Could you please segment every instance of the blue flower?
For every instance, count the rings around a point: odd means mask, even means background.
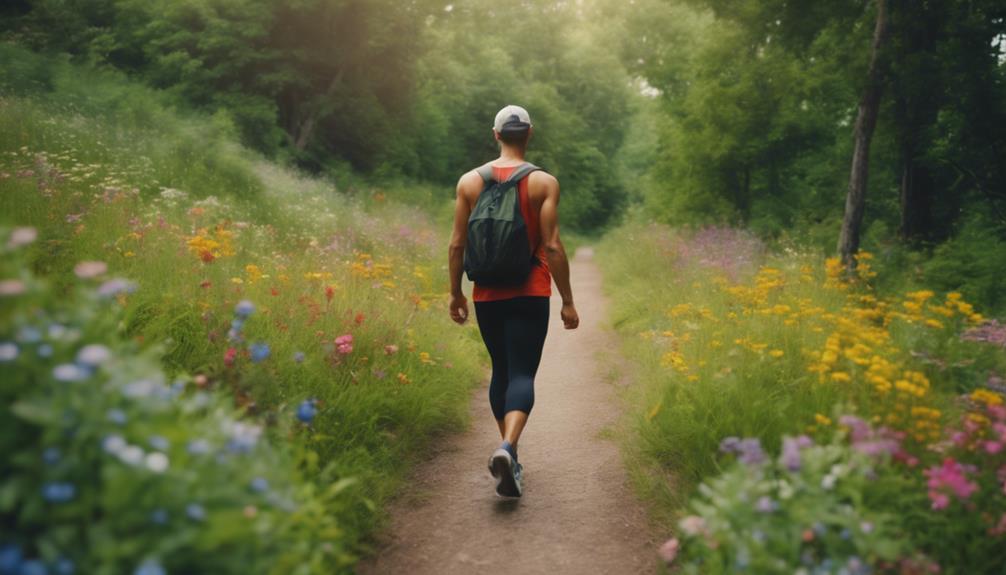
[[[205,520],[206,514],[204,507],[202,505],[195,503],[191,503],[186,508],[186,514],[191,520],[199,522]]]
[[[0,344],[0,362],[9,362],[15,360],[19,354],[19,348],[14,342],[4,342]]]
[[[166,572],[159,562],[155,560],[147,560],[138,566],[133,575],[166,575]]]
[[[256,477],[251,481],[250,486],[253,491],[261,493],[267,491],[269,488],[269,483],[265,478],[261,477]]]
[[[102,441],[102,449],[106,452],[110,454],[116,455],[129,445],[121,435],[113,434],[105,437]]]
[[[0,548],[0,575],[17,575],[19,569],[22,562],[22,553],[20,548],[14,545],[5,545]]]
[[[54,351],[52,346],[47,343],[43,343],[37,347],[36,351],[39,357],[44,359],[51,357]]]
[[[311,423],[317,413],[316,406],[315,408],[314,400],[309,399],[304,401],[298,406],[297,413],[297,418],[304,423]]]
[[[58,381],[67,382],[77,382],[85,380],[89,375],[88,371],[75,364],[61,364],[52,369],[52,377]]]
[[[106,413],[107,420],[117,425],[123,425],[128,422],[128,417],[126,413],[122,410],[117,408],[112,408],[114,409],[109,409]]]
[[[158,435],[155,435],[148,438],[148,444],[153,448],[160,451],[166,451],[169,449],[170,445],[169,441],[163,437]]]
[[[203,455],[209,453],[211,449],[209,442],[203,439],[197,439],[189,442],[187,449],[188,453],[195,455]]]
[[[59,504],[69,502],[75,497],[76,489],[73,484],[66,482],[49,482],[42,485],[42,495],[45,500],[51,503]]]
[[[26,560],[20,566],[19,575],[48,575],[48,571],[44,563],[39,560]]]
[[[234,314],[241,318],[247,318],[254,312],[255,308],[254,304],[248,300],[241,300],[235,307]]]
[[[53,465],[59,462],[61,458],[61,452],[58,448],[54,447],[49,447],[43,451],[42,458],[44,463],[48,465]]]
[[[267,343],[255,343],[250,346],[250,351],[251,361],[254,363],[258,363],[268,358],[270,354],[270,349]]]
[[[305,360],[305,355],[302,351],[298,351],[293,354],[293,360],[297,363],[301,363]]]
[[[24,326],[19,329],[16,339],[22,343],[36,343],[42,340],[42,334],[40,330],[33,326]]]
[[[169,522],[169,517],[167,511],[161,508],[158,508],[151,512],[150,519],[151,522],[157,525],[165,525]]]

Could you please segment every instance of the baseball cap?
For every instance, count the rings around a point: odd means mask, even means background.
[[[499,133],[518,132],[528,130],[532,126],[528,112],[522,107],[514,105],[507,105],[498,112],[495,118],[494,125],[494,130]]]

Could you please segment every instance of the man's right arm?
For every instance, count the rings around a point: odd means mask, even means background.
[[[550,271],[562,299],[562,308],[561,315],[566,329],[575,329],[580,322],[573,301],[570,278],[568,259],[559,235],[558,208],[560,194],[558,181],[552,176],[546,173],[538,172],[539,176],[535,179],[540,179],[545,189],[545,195],[540,212],[540,224],[541,236]]]

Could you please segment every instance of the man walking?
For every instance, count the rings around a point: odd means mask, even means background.
[[[492,373],[489,395],[491,407],[502,437],[502,444],[491,456],[488,468],[497,481],[496,491],[500,496],[519,497],[522,493],[522,467],[517,458],[518,441],[534,403],[534,379],[541,357],[549,320],[549,300],[553,278],[562,299],[561,318],[566,329],[575,329],[579,323],[570,285],[568,260],[560,238],[558,220],[559,184],[553,176],[524,161],[526,148],[532,133],[530,117],[524,108],[511,105],[500,110],[495,119],[493,133],[500,146],[499,158],[463,175],[458,182],[453,231],[449,249],[449,267],[451,290],[450,314],[455,323],[464,324],[469,316],[468,302],[462,291],[462,273],[466,268],[474,282],[472,294],[478,326],[491,359]],[[527,236],[529,271],[506,272],[509,276],[483,274],[473,278],[473,256],[465,250],[475,243],[485,256],[487,246],[493,246],[493,238],[480,237],[486,228],[470,225],[473,213],[481,214],[506,205],[506,193],[515,194],[520,208],[512,219],[524,223],[512,228]],[[492,205],[478,202],[483,192],[495,194]]]

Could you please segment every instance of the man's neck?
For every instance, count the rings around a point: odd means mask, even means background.
[[[525,149],[519,147],[502,144],[499,159],[502,160],[516,161],[523,162],[525,157]]]

